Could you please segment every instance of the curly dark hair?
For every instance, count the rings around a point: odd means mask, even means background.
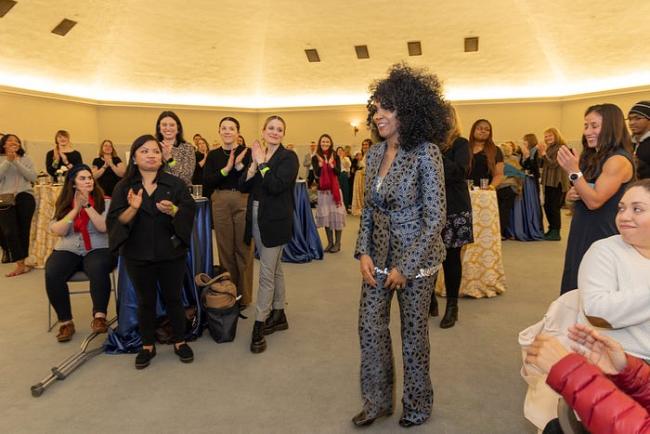
[[[413,68],[404,63],[399,63],[392,66],[389,70],[387,78],[376,81],[369,88],[371,95],[367,104],[368,114],[366,122],[374,137],[379,139],[379,135],[373,120],[376,110],[375,103],[380,103],[383,108],[390,111],[395,111],[398,121],[399,145],[406,150],[410,150],[425,142],[440,144],[444,143],[450,124],[448,110],[448,104],[444,99],[440,82],[437,76],[423,69]]]

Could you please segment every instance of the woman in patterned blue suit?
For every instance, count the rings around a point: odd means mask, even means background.
[[[429,343],[427,317],[436,275],[445,256],[445,247],[441,235],[446,219],[446,207],[443,168],[441,154],[436,144],[444,141],[449,128],[448,109],[437,77],[422,70],[415,70],[404,64],[397,64],[390,69],[388,77],[371,85],[367,124],[384,141],[369,149],[366,164],[365,197],[355,255],[359,260],[363,280],[360,305],[359,328],[361,351],[361,388],[364,409],[352,419],[356,426],[370,425],[377,417],[392,415],[394,374],[393,359],[389,326],[391,301],[396,291],[400,312],[404,371],[403,412],[399,422],[402,428],[422,424],[430,417],[433,400],[433,392],[429,371]]]

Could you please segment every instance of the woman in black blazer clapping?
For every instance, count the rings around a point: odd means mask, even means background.
[[[137,294],[139,327],[143,346],[136,358],[135,364],[137,369],[146,368],[156,353],[154,342],[157,296],[159,286],[173,330],[174,351],[185,364],[193,361],[193,353],[184,338],[186,322],[181,297],[181,293],[185,271],[185,263],[194,223],[195,204],[184,181],[164,171],[162,147],[154,136],[144,135],[135,140],[130,151],[130,161],[125,178],[116,185],[107,219],[109,234],[109,245],[112,251],[118,250],[125,261],[126,269]]]
[[[284,311],[285,289],[281,261],[284,245],[291,241],[293,230],[294,188],[299,168],[298,158],[295,153],[284,148],[281,142],[285,134],[286,124],[280,116],[271,116],[265,121],[261,136],[266,144],[266,150],[256,140],[252,147],[252,160],[242,178],[243,190],[249,193],[246,221],[245,241],[249,244],[253,237],[260,259],[259,283],[257,299],[256,319],[252,335],[251,349],[252,353],[260,353],[266,349],[265,335],[289,328]]]

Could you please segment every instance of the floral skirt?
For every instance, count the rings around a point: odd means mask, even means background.
[[[442,237],[446,248],[455,248],[460,247],[466,244],[473,243],[473,234],[472,211],[464,211],[464,212],[448,214],[446,224],[442,232]]]
[[[340,207],[336,205],[330,191],[318,190],[318,199],[316,213],[316,223],[318,227],[327,227],[334,230],[341,230],[345,227],[346,211],[345,206],[342,202]],[[340,198],[343,198],[342,193]]]

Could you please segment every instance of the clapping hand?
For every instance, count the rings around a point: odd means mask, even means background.
[[[230,172],[232,169],[235,163],[235,148],[232,148],[230,152],[226,166],[224,168],[225,171]]]
[[[322,158],[319,154],[315,154],[317,158],[319,163],[319,167],[323,167],[325,161],[323,157]]]
[[[246,148],[236,157],[235,161],[235,165],[240,165],[247,154],[248,152],[248,148]],[[234,148],[233,151],[234,153]]]
[[[335,160],[333,152],[330,156],[330,157],[328,162],[333,169],[335,166]]]
[[[78,211],[82,208],[86,207],[88,203],[88,192],[83,192],[77,189],[76,191],[75,189],[74,200],[74,206],[77,210]]]
[[[591,363],[595,365],[606,374],[611,375],[618,374],[624,370],[627,365],[627,358],[622,346],[615,340],[607,336],[602,335],[590,327],[581,324],[577,324],[569,328],[569,338],[576,343],[571,349],[582,355]]]
[[[577,191],[575,187],[571,187],[567,192],[566,195],[566,199],[570,201],[574,201],[581,200],[581,198]]]
[[[161,200],[160,202],[156,203],[156,206],[160,212],[167,214],[173,217],[175,215],[177,208],[171,201],[167,200]]]
[[[258,165],[264,162],[265,156],[264,150],[263,150],[261,145],[258,140],[255,140],[253,144],[251,149],[252,151],[252,157],[256,164]]]
[[[139,193],[134,193],[133,189],[129,189],[128,195],[127,196],[127,200],[129,204],[130,207],[135,209],[139,209],[142,203],[143,188],[142,188],[137,192]]]
[[[579,162],[578,158],[574,155],[568,147],[562,146],[558,151],[557,158],[558,162],[563,169],[568,173],[574,173],[580,171],[579,166]]]
[[[172,157],[172,144],[164,143],[166,142],[163,141],[159,142],[161,146],[163,157],[164,162],[168,160]]]

